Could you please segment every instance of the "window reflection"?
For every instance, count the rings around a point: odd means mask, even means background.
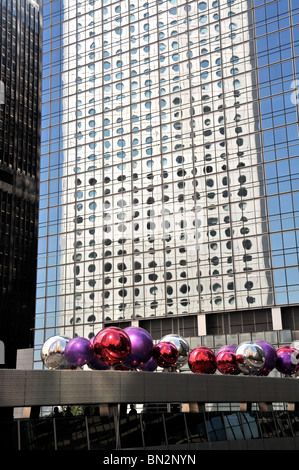
[[[77,333],[88,337],[106,321],[225,311],[256,308],[296,301],[298,293],[297,274],[291,270],[298,260],[298,240],[281,234],[298,228],[298,217],[295,192],[298,188],[298,133],[296,103],[292,103],[292,83],[295,77],[293,50],[298,51],[297,6],[293,3],[293,11],[282,5],[256,0],[254,4],[255,23],[244,2],[212,2],[208,8],[212,14],[207,17],[207,2],[189,2],[187,7],[171,0],[153,7],[126,3],[100,6],[93,2],[78,6],[79,22],[71,3],[65,2],[65,11],[55,11],[45,2],[44,56],[42,173],[40,227],[41,238],[51,234],[59,237],[55,256],[49,248],[40,254],[39,269],[57,262],[57,267],[56,313],[66,319],[66,330],[74,320],[73,309],[78,312]],[[94,277],[105,274],[106,252],[108,246],[112,265],[108,295],[104,289],[105,281],[97,283]],[[126,210],[120,219],[116,211],[123,199],[126,203]],[[126,296],[119,286],[119,276],[126,279]],[[184,257],[180,251],[181,245],[193,249]],[[274,297],[269,270],[273,268],[273,277],[276,291]],[[38,286],[38,300],[43,297],[43,284]],[[95,321],[91,326],[88,321],[92,309]],[[165,282],[173,283],[172,291],[164,286]],[[59,15],[66,23],[58,23]],[[138,255],[138,271],[134,262]],[[184,279],[185,292],[180,291]]]
[[[228,446],[228,441],[260,440],[259,445],[267,446],[267,439],[276,440],[279,446],[279,438],[292,438],[298,436],[299,428],[299,420],[298,413],[282,411],[262,412],[227,412],[183,413],[142,413],[135,415],[120,416],[118,420],[118,426],[115,426],[115,418],[106,416],[78,416],[70,418],[62,417],[56,418],[24,419],[5,423],[7,435],[11,436],[7,444],[7,449],[36,450],[89,450],[140,449],[145,447],[174,446],[179,450],[181,445],[185,448],[186,444],[197,444],[199,450],[201,444],[218,442]]]

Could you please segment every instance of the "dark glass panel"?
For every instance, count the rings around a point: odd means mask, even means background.
[[[177,414],[164,414],[168,446],[169,445],[177,444],[179,445],[188,443],[187,431],[184,416],[181,412]]]
[[[114,417],[106,417],[92,416],[88,418],[88,424],[89,434],[90,450],[105,450],[114,449],[116,445],[116,437],[115,432]]]
[[[119,427],[119,431],[121,446],[121,448],[126,448],[143,447],[142,430],[141,431],[140,415],[135,415],[124,417],[120,419]]]
[[[81,450],[87,450],[88,448],[87,435],[85,421],[85,416],[80,417],[70,418],[61,418],[55,419],[55,423],[57,443],[57,450],[68,450],[72,449]]]
[[[144,439],[145,446],[166,445],[166,440],[164,424],[163,419],[163,415],[152,413],[154,414],[143,415],[141,416],[143,429]]]
[[[38,420],[20,420],[20,444],[21,450],[54,450],[55,446],[54,441],[54,436],[53,419],[40,419]]]
[[[205,423],[205,418],[204,414],[200,413],[186,413],[186,420],[188,432],[188,435],[191,443],[202,442],[207,442],[208,440],[207,431]]]

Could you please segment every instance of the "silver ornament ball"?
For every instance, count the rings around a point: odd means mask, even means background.
[[[254,375],[256,373],[261,370],[265,363],[266,357],[265,352],[261,346],[254,342],[245,342],[236,347],[236,355],[240,355],[244,358],[244,362],[239,364],[240,370],[245,374],[250,374]]]
[[[158,342],[167,342],[171,343],[176,346],[177,350],[178,350],[179,356],[176,362],[173,367],[177,368],[181,368],[188,361],[189,353],[189,345],[187,341],[181,336],[177,334],[169,334],[165,336]]]
[[[57,370],[68,369],[72,366],[68,362],[65,356],[65,349],[67,345],[71,338],[64,336],[56,335],[49,338],[43,345],[41,352],[41,358],[45,367],[51,370]]]

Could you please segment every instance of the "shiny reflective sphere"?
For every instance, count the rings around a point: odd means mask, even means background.
[[[83,366],[89,362],[93,354],[93,347],[91,343],[88,339],[81,337],[76,337],[71,339],[66,346],[65,351],[65,356],[68,362],[74,366],[80,367]]]
[[[130,339],[128,335],[125,331],[120,328],[116,327],[109,327],[102,330],[95,336],[93,345],[94,347],[94,353],[100,362],[110,366],[114,366],[124,361],[129,355],[131,351],[131,344]]]
[[[236,375],[242,372],[239,367],[239,364],[243,362],[243,356],[239,356],[235,354],[236,347],[232,345],[227,345],[219,349],[216,354],[216,361],[217,369],[224,375],[229,374]]]
[[[299,362],[299,351],[294,348],[285,346],[277,349],[277,358],[275,366],[277,370],[281,373],[285,375],[292,375],[296,373],[299,369],[298,360]]]
[[[157,369],[158,365],[157,364],[154,360],[153,357],[151,357],[148,362],[147,362],[139,367],[138,370],[141,371],[153,372]]]
[[[65,349],[67,345],[70,340],[71,339],[65,336],[56,335],[49,338],[44,344],[41,351],[41,358],[45,367],[51,370],[59,370],[70,369],[72,365],[68,362],[65,356]]]
[[[138,368],[147,362],[152,357],[153,347],[153,342],[152,338],[148,332],[142,328],[138,327],[129,327],[124,329],[130,339],[131,343],[131,351],[128,357],[124,360],[123,365],[134,369]]]
[[[216,369],[216,359],[215,355],[212,350],[206,347],[198,347],[191,351],[189,355],[188,364],[190,369],[193,373],[202,374],[211,374],[215,373]]]
[[[96,355],[94,354],[94,350],[93,350],[93,354],[91,358],[88,362],[87,365],[90,369],[95,370],[105,370],[109,369],[109,365],[100,362]],[[93,346],[93,345],[95,337],[94,335],[90,340],[93,349]]]
[[[109,365],[105,364],[98,360],[97,356],[94,354],[91,358],[89,362],[87,364],[88,367],[93,370],[105,370],[109,369]]]
[[[244,360],[243,363],[239,363],[239,367],[244,374],[256,374],[264,367],[266,358],[265,353],[263,349],[260,345],[255,342],[244,342],[239,345],[236,350],[236,354],[242,356]]]
[[[178,358],[179,354],[177,349],[174,344],[166,342],[160,342],[153,347],[153,352],[152,356],[157,365],[164,368],[168,368],[174,365],[176,362]]]
[[[189,354],[189,345],[185,339],[181,336],[176,334],[170,334],[165,336],[158,342],[169,342],[173,344],[174,344],[177,349],[179,355],[177,360],[175,364],[173,364],[173,367],[178,368],[182,367],[188,360]]]

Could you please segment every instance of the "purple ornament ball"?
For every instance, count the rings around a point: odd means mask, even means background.
[[[92,345],[88,339],[81,337],[76,337],[69,341],[65,349],[65,356],[67,360],[71,365],[79,367],[79,366],[83,366],[89,362],[93,354],[93,349]]]
[[[220,352],[225,351],[229,351],[234,353],[236,350],[236,346],[232,345],[226,345],[222,346],[216,353],[216,357]]]
[[[275,368],[277,357],[277,352],[274,346],[271,344],[265,341],[261,340],[257,340],[256,343],[261,346],[265,353],[265,361],[264,366],[254,375],[261,375],[266,376]]]
[[[139,367],[139,371],[153,372],[157,369],[158,365],[157,364],[154,360],[152,356],[147,362]]]
[[[153,341],[151,335],[147,331],[142,328],[138,327],[129,327],[124,329],[130,339],[131,343],[131,351],[128,357],[123,361],[123,365],[134,369],[138,368],[146,363],[152,357],[153,349]]]
[[[298,365],[299,353],[297,349],[291,347],[283,346],[277,350],[277,358],[275,366],[277,370],[281,373],[285,375],[292,375],[296,373],[299,369]]]

